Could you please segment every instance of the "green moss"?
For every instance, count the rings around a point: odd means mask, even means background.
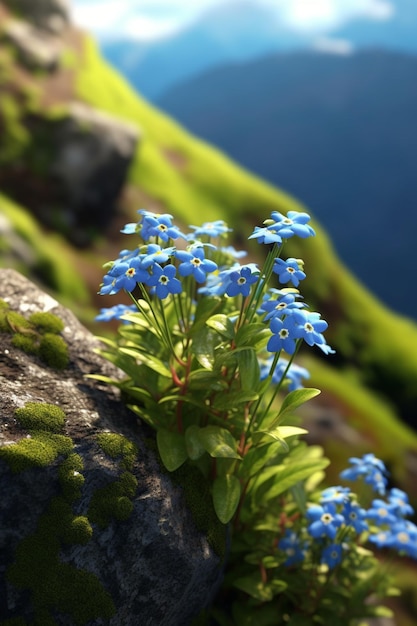
[[[67,345],[61,336],[50,333],[46,333],[40,340],[39,351],[39,357],[50,367],[54,369],[65,369],[69,363],[69,358]]]
[[[98,444],[102,449],[110,458],[114,459],[121,457],[122,466],[127,470],[131,470],[132,468],[138,452],[137,446],[125,437],[119,434],[109,433],[101,433],[97,438]]]
[[[90,520],[101,528],[107,527],[112,520],[124,521],[128,519],[134,510],[132,501],[135,495],[138,483],[134,475],[130,472],[132,468],[138,452],[136,445],[120,434],[106,433],[100,433],[97,438],[98,444],[106,455],[113,459],[118,459],[123,471],[116,480],[96,491],[91,500],[88,515]]]
[[[16,443],[3,446],[0,449],[0,459],[7,463],[10,469],[14,473],[19,473],[28,469],[35,467],[41,468],[46,467],[54,462],[61,453],[66,451],[59,448],[58,442],[52,440],[52,435],[42,437],[36,435],[27,439],[23,439]],[[67,440],[72,444],[71,440]]]
[[[65,413],[58,406],[46,403],[42,403],[28,402],[24,407],[18,408],[15,412],[15,416],[21,426],[27,430],[35,430],[48,431],[58,433],[62,430],[65,424]]]
[[[13,333],[12,344],[26,353],[38,356],[45,364],[52,368],[61,370],[67,368],[69,361],[68,348],[66,342],[58,333],[62,331],[64,327],[62,320],[56,316],[50,313],[40,312],[34,313],[27,319],[15,311],[11,311],[4,307],[0,308],[0,332],[4,332]]]
[[[64,328],[64,323],[60,318],[55,315],[48,312],[36,312],[31,314],[29,318],[29,322],[33,324],[39,331],[44,332],[59,334]]]
[[[28,320],[24,317],[18,313],[14,311],[6,310],[3,308],[0,312],[0,331],[3,332],[13,333],[22,331],[27,330],[32,330],[32,326]]]
[[[0,312],[3,311],[8,310],[10,308],[8,303],[4,300],[0,298]]]
[[[85,479],[82,473],[83,469],[83,462],[81,457],[77,454],[71,452],[61,463],[59,467],[59,480],[64,497],[69,501],[73,501],[81,497],[81,489],[85,481]]]
[[[16,587],[28,591],[35,611],[35,624],[53,624],[53,613],[59,612],[69,616],[75,625],[82,625],[99,618],[107,620],[116,612],[113,601],[96,576],[89,572],[81,570],[60,561],[61,544],[70,541],[85,543],[91,536],[91,528],[86,518],[73,516],[71,508],[63,499],[58,497],[53,500],[45,513],[39,520],[37,529],[33,534],[22,540],[17,549],[15,561],[7,572],[7,580]]]

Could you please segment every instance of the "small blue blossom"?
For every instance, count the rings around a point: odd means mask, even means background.
[[[294,531],[287,529],[283,538],[278,543],[278,548],[284,552],[287,557],[283,565],[290,567],[301,563],[305,558],[307,550],[307,542],[301,540]]]
[[[274,353],[274,352],[278,352],[283,349],[290,355],[294,354],[296,345],[296,339],[293,333],[293,325],[288,326],[287,321],[289,320],[289,316],[284,321],[277,317],[275,317],[271,320],[270,329],[273,334],[269,339],[267,345],[267,351]]]
[[[361,458],[352,457],[348,460],[352,467],[346,469],[341,472],[340,476],[342,479],[354,481],[362,477],[366,483],[371,485],[374,491],[382,495],[384,495],[386,491],[387,480],[386,476],[387,472],[386,468],[383,462],[372,453],[368,453]]]
[[[258,281],[259,272],[256,268],[254,272],[254,264],[250,264],[241,266],[239,270],[235,270],[230,273],[229,278],[230,282],[226,290],[226,294],[231,297],[236,296],[240,294],[246,297],[249,295],[252,284]]]
[[[315,538],[319,538],[325,536],[333,540],[336,536],[338,530],[344,522],[344,517],[337,512],[336,505],[331,502],[321,505],[312,505],[307,511],[306,516],[310,523],[307,529],[310,535]]]
[[[326,321],[321,319],[319,313],[302,310],[293,310],[291,314],[290,322],[292,326],[292,332],[294,337],[298,339],[303,339],[309,346],[325,344],[326,342],[322,333],[327,329],[328,325]]]
[[[252,234],[247,239],[257,239],[259,244],[264,244],[268,245],[274,243],[282,244],[282,238],[278,232],[272,229],[265,227],[260,227],[256,226]]]
[[[172,224],[172,216],[168,214],[157,214],[142,210],[139,210],[142,216],[141,227],[141,235],[144,241],[148,241],[152,237],[157,237],[164,241],[168,241],[170,239],[176,239],[184,236],[175,225]]]
[[[205,258],[204,248],[194,246],[188,251],[176,250],[175,255],[181,262],[178,269],[180,276],[186,276],[193,275],[193,276],[197,283],[201,283],[205,282],[207,274],[215,271],[218,269],[216,263],[210,260]]]
[[[142,265],[144,268],[148,268],[154,265],[154,263],[159,263],[157,264],[162,265],[167,262],[168,262],[174,253],[175,249],[174,247],[170,247],[162,248],[160,245],[151,243],[147,245],[146,251],[143,255],[142,261]]]
[[[355,532],[359,534],[369,529],[366,520],[367,512],[362,508],[355,502],[349,500],[345,502],[343,508],[341,512],[345,519],[346,525],[354,528]]]
[[[265,296],[260,308],[260,312],[266,312],[265,322],[274,317],[279,317],[281,318],[285,315],[290,314],[292,309],[304,308],[306,305],[303,303],[295,301],[299,295],[294,293],[288,293],[278,290],[270,290]],[[272,297],[277,294],[277,298]]]
[[[291,282],[294,287],[298,287],[300,281],[305,279],[306,275],[300,267],[299,261],[296,259],[291,257],[285,261],[279,258],[275,259],[273,268],[273,272],[278,275],[280,283],[285,284]]]
[[[136,234],[140,231],[140,227],[139,223],[127,223],[120,231],[121,233],[126,234]]]
[[[100,291],[100,295],[114,295],[123,289],[132,293],[138,282],[148,283],[149,275],[142,267],[140,257],[136,257],[127,262],[123,261],[121,262],[117,261],[111,268],[106,276],[104,276]]]
[[[401,521],[393,526],[391,530],[391,536],[390,534],[388,545],[396,550],[401,554],[403,553],[417,560],[417,527],[411,521]]]
[[[320,503],[323,504],[331,502],[335,504],[343,504],[349,501],[349,494],[351,493],[349,488],[337,486],[333,486],[323,490],[320,496]]]
[[[391,506],[395,509],[395,512],[398,517],[402,516],[413,515],[414,511],[413,507],[409,503],[407,494],[403,491],[397,488],[392,488],[388,494],[388,501]]]
[[[332,543],[325,547],[322,552],[321,561],[322,564],[326,564],[330,569],[332,569],[341,562],[343,554],[343,549],[341,544]]]
[[[237,260],[246,256],[247,256],[247,252],[243,250],[237,250],[232,246],[225,246],[227,247],[223,247],[219,248],[219,252],[223,253]]]
[[[366,513],[366,518],[374,521],[378,525],[391,525],[398,521],[398,519],[393,506],[381,499],[373,499],[371,506]]]
[[[189,227],[195,231],[187,238],[201,237],[205,235],[211,237],[217,237],[228,232],[232,231],[223,220],[217,220],[213,222],[207,222],[203,223],[201,227],[190,225]]]
[[[137,308],[136,305],[128,305],[118,304],[114,306],[107,308],[101,308],[99,314],[95,318],[96,321],[107,322],[114,320],[118,320],[127,313],[132,312],[137,312]],[[125,320],[123,323],[127,323]]]
[[[153,273],[149,281],[149,286],[154,287],[154,292],[159,299],[165,299],[170,294],[176,294],[181,293],[182,289],[181,282],[175,277],[176,273],[176,269],[174,265],[170,264],[162,268],[159,265],[155,264],[153,268]]]
[[[306,212],[289,211],[286,216],[283,215],[277,211],[272,211],[271,216],[272,224],[268,224],[267,228],[276,232],[284,239],[292,238],[295,235],[301,238],[306,238],[315,235],[315,230],[307,224],[310,220],[310,216]]]

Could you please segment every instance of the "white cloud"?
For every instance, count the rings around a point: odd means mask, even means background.
[[[113,38],[127,36],[142,39],[154,39],[170,33],[184,26],[210,7],[237,0],[162,0],[72,0],[74,18],[77,23],[93,32],[100,38]],[[386,20],[391,18],[395,10],[391,0],[251,0],[270,7],[276,12],[278,17],[294,30],[310,31],[323,34],[351,19],[361,17],[378,20]]]

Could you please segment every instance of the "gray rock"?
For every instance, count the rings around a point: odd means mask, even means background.
[[[55,182],[61,206],[61,219],[68,232],[68,236],[78,244],[88,243],[88,228],[101,228],[109,223],[114,214],[114,208],[123,186],[140,137],[140,132],[136,126],[80,103],[74,102],[68,106],[67,114],[51,128],[51,152],[52,158],[50,176]],[[51,221],[56,220],[57,205],[51,208]]]
[[[18,20],[10,20],[5,23],[3,31],[3,35],[16,49],[22,63],[26,66],[32,69],[41,69],[47,71],[53,71],[58,67],[62,48],[59,40],[55,37],[47,34],[38,28],[36,28],[27,22]]]
[[[27,20],[39,28],[55,33],[59,33],[66,27],[70,20],[70,6],[68,0],[2,0],[8,7],[18,15],[22,15]]]
[[[110,619],[98,616],[79,622],[60,604],[49,607],[48,619],[37,623],[68,625],[76,623],[117,626],[186,626],[214,594],[221,580],[221,561],[214,553],[205,536],[196,530],[193,519],[186,506],[181,488],[173,485],[168,475],[161,471],[155,458],[144,444],[144,438],[150,434],[140,428],[134,415],[120,402],[116,390],[84,376],[99,373],[117,377],[119,372],[94,352],[99,343],[76,319],[74,315],[14,270],[0,270],[0,298],[25,317],[36,311],[49,311],[61,318],[65,325],[62,334],[69,348],[70,364],[65,370],[57,371],[45,366],[37,357],[28,355],[12,345],[12,334],[0,333],[0,446],[12,446],[29,435],[16,423],[15,410],[29,402],[56,404],[66,415],[64,435],[72,440],[75,452],[83,459],[85,480],[80,496],[71,504],[75,516],[87,515],[89,505],[97,492],[120,476],[120,459],[109,457],[97,443],[100,432],[121,434],[138,448],[131,471],[138,482],[136,493],[132,498],[133,512],[123,522],[112,517],[104,527],[92,521],[93,535],[85,544],[60,542],[59,557],[64,567],[72,567],[76,581],[69,580],[76,590],[77,572],[89,572],[112,597],[116,612]],[[31,623],[33,619],[33,590],[12,584],[8,576],[11,564],[17,560],[16,551],[22,540],[38,532],[41,517],[62,490],[58,477],[60,458],[43,468],[32,468],[13,474],[5,460],[0,459],[0,597],[0,621],[19,616]],[[37,560],[36,571],[40,580],[48,574]],[[66,584],[57,577],[53,582],[54,589]],[[80,587],[73,600],[79,602]],[[51,536],[51,551],[55,543]],[[49,560],[45,554],[45,569]]]

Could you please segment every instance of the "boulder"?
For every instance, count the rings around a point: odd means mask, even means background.
[[[215,553],[205,534],[196,528],[195,519],[185,501],[184,491],[160,467],[148,441],[153,439],[120,400],[116,389],[86,377],[89,373],[118,377],[119,371],[96,353],[99,342],[70,312],[14,270],[0,270],[0,296],[3,315],[0,325],[0,538],[0,622],[50,625],[185,626],[210,602],[222,579],[222,558]],[[47,355],[27,350],[36,335],[51,343]],[[49,312],[51,316],[35,316],[35,312]]]
[[[16,49],[20,59],[23,64],[30,69],[39,69],[50,72],[56,70],[59,64],[62,48],[61,44],[58,38],[52,36],[24,21],[18,20],[8,20],[3,27],[3,35]]]
[[[70,8],[68,0],[3,0],[4,4],[19,16],[22,15],[28,21],[37,27],[50,32],[59,33],[67,26],[70,21]]]

